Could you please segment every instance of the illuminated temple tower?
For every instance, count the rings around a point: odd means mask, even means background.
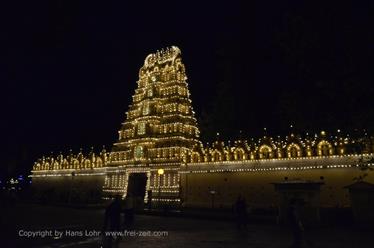
[[[276,205],[279,198],[274,188],[274,183],[285,182],[313,181],[324,185],[321,189],[321,207],[350,206],[350,201],[346,188],[354,178],[363,179],[370,183],[374,183],[374,173],[363,174],[362,169],[374,166],[374,136],[366,133],[362,135],[350,135],[339,130],[333,133],[323,131],[313,134],[291,134],[282,139],[264,136],[257,139],[241,139],[226,143],[219,139],[209,146],[203,146],[199,139],[199,132],[192,108],[185,72],[180,50],[175,46],[147,56],[143,65],[139,72],[139,79],[126,118],[118,132],[119,137],[109,153],[104,149],[96,155],[93,148],[85,156],[82,150],[77,154],[43,156],[34,163],[31,175],[35,198],[59,202],[97,203],[104,199],[109,199],[116,195],[126,196],[131,194],[136,200],[136,206],[141,207],[142,203],[151,200],[154,206],[163,206],[202,207],[211,208],[215,205],[224,208],[230,208],[239,194],[246,197],[253,208],[268,208]]]
[[[139,72],[139,78],[132,103],[129,107],[126,119],[118,133],[119,135],[118,142],[114,144],[110,156],[110,162],[103,190],[108,196],[120,193],[126,196],[127,192],[139,198],[144,195],[145,203],[149,199],[151,191],[153,201],[179,201],[179,178],[178,170],[182,163],[186,161],[187,152],[199,143],[199,132],[191,103],[184,66],[181,59],[181,52],[176,46],[147,55],[143,66]],[[142,191],[145,183],[146,192]]]

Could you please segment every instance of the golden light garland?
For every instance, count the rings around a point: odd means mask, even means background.
[[[139,77],[132,103],[126,113],[126,119],[118,133],[118,141],[114,143],[111,153],[104,149],[98,154],[94,154],[93,149],[87,154],[83,154],[82,149],[77,155],[71,152],[67,155],[47,156],[37,160],[33,167],[31,177],[105,176],[103,188],[107,200],[117,193],[126,198],[129,179],[129,175],[133,173],[145,173],[147,178],[146,184],[145,203],[148,199],[148,190],[159,191],[161,195],[154,197],[154,201],[179,202],[179,188],[181,174],[196,173],[239,172],[264,172],[286,170],[302,170],[344,168],[351,168],[356,166],[355,161],[350,161],[345,164],[340,163],[342,158],[352,158],[356,160],[362,157],[373,157],[374,147],[374,137],[366,137],[353,139],[348,135],[344,136],[340,129],[334,137],[325,131],[312,135],[306,134],[305,139],[292,133],[284,139],[265,136],[259,139],[239,140],[226,144],[222,141],[217,141],[205,146],[199,141],[200,134],[190,98],[184,64],[181,59],[181,51],[175,46],[159,51],[147,56],[139,72]],[[328,159],[331,164],[321,165],[310,165],[319,159]],[[293,162],[287,166],[275,166],[271,164],[281,161],[288,161]],[[162,167],[166,174],[158,175],[156,171]],[[363,148],[359,151],[355,150],[356,145]],[[300,166],[301,161],[306,164]],[[256,167],[259,163],[261,168]]]

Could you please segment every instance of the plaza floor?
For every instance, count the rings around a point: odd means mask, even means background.
[[[130,247],[157,248],[192,247],[212,248],[229,247],[290,247],[292,240],[291,232],[286,228],[273,224],[249,224],[247,230],[237,230],[233,222],[227,221],[198,219],[194,218],[168,217],[143,215],[137,215],[134,227],[116,244],[111,247]],[[98,233],[102,231],[104,211],[99,209],[75,209],[49,206],[31,205],[24,204],[15,206],[7,210],[6,214],[7,218],[2,223],[3,233],[6,237],[0,247],[102,247],[102,235]],[[374,236],[369,230],[362,230],[348,226],[343,227],[327,227],[305,230],[306,247],[372,247]],[[53,236],[43,237],[20,237],[20,230],[28,231],[49,230],[56,230],[65,234],[60,237]],[[81,232],[84,235],[72,236],[68,233]]]

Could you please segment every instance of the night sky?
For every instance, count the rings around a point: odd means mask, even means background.
[[[288,135],[290,123],[294,125],[296,131],[304,132],[321,130],[332,131],[339,129],[349,132],[374,128],[373,36],[373,1],[353,1],[346,4],[340,3],[307,4],[296,1],[251,1],[249,6],[233,1],[206,3],[202,0],[193,5],[190,0],[176,5],[177,1],[150,4],[128,5],[123,1],[103,1],[99,3],[70,1],[26,1],[0,7],[0,38],[1,126],[1,162],[0,171],[2,176],[28,172],[36,159],[51,152],[66,152],[71,148],[77,153],[82,146],[87,152],[92,145],[97,152],[104,144],[109,149],[117,137],[117,132],[123,121],[135,89],[138,72],[147,54],[173,44],[180,48],[187,73],[192,100],[204,141],[213,140],[215,132],[220,132],[222,140],[233,139],[238,136],[241,129],[243,137],[258,137],[263,134],[263,128],[267,127],[269,133],[275,135]]]

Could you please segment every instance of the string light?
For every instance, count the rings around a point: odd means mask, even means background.
[[[308,134],[303,138],[295,134],[291,134],[284,139],[268,137],[266,128],[264,128],[264,136],[259,139],[238,140],[227,145],[220,141],[213,142],[211,146],[202,144],[199,139],[200,133],[192,106],[184,65],[181,59],[181,51],[175,46],[158,51],[147,56],[140,71],[132,103],[126,113],[126,119],[118,133],[118,141],[114,143],[112,151],[108,152],[104,149],[98,154],[94,154],[93,149],[86,155],[81,151],[77,154],[62,155],[43,157],[35,162],[31,177],[105,176],[103,187],[104,199],[109,199],[117,193],[126,198],[129,176],[133,173],[144,173],[146,177],[146,190],[144,201],[148,202],[148,191],[160,190],[160,195],[152,198],[155,202],[179,202],[180,174],[197,173],[240,172],[265,172],[288,170],[303,170],[345,168],[355,167],[355,162],[363,156],[373,157],[374,145],[373,140],[353,139],[348,135],[344,136],[339,128],[336,136],[329,136],[325,130],[313,136]],[[353,147],[359,145],[364,147],[362,154],[357,154]],[[156,172],[161,168],[165,169],[162,176]],[[316,160],[321,164],[315,165]],[[288,165],[281,165],[286,161]]]

